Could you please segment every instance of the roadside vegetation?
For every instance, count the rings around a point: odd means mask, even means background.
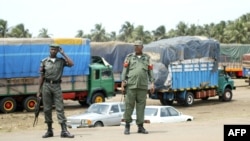
[[[77,31],[75,37],[86,38],[92,39],[90,41],[97,42],[117,41],[128,42],[132,42],[136,40],[141,40],[145,43],[151,43],[149,42],[180,36],[204,36],[216,39],[221,43],[229,44],[233,43],[242,44],[250,44],[250,13],[247,13],[234,20],[225,21],[221,21],[218,23],[210,23],[202,25],[190,24],[180,21],[174,29],[167,30],[167,28],[163,25],[161,25],[154,30],[149,32],[146,28],[145,30],[143,25],[134,26],[134,24],[128,21],[127,21],[121,25],[121,28],[118,34],[114,31],[110,33],[107,33],[104,26],[100,23],[94,25],[94,28],[90,30],[90,34],[84,34],[84,31],[80,29]],[[51,38],[54,33],[50,34],[48,29],[44,28],[41,28],[38,35],[32,35],[23,23],[18,24],[14,26],[9,26],[7,21],[3,19],[0,19],[0,38],[37,38],[35,37],[44,38]]]

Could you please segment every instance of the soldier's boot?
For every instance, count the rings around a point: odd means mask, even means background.
[[[130,123],[126,122],[125,127],[124,133],[125,135],[129,135],[130,133]]]
[[[74,138],[74,135],[70,134],[67,130],[67,127],[65,123],[61,123],[61,131],[62,129],[61,133],[61,137],[64,138]]]
[[[148,134],[148,132],[143,126],[143,124],[139,124],[138,127],[138,133]]]
[[[47,123],[48,128],[47,131],[42,137],[43,138],[53,137],[52,123]]]

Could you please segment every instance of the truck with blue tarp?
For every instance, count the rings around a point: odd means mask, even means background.
[[[213,39],[208,38],[204,37],[192,36],[182,36],[178,37],[156,41],[148,44],[144,46],[144,52],[150,55],[152,59],[154,65],[155,89],[156,87],[155,93],[149,94],[149,98],[161,100],[160,101],[162,105],[172,105],[175,100],[179,104],[189,106],[193,104],[195,99],[208,100],[209,96],[210,97],[218,96],[220,101],[230,101],[233,95],[232,90],[236,89],[234,85],[234,81],[225,72],[225,67],[219,69],[220,47],[219,42]]]
[[[49,45],[53,43],[58,44],[64,49],[74,62],[74,66],[70,68],[65,67],[61,83],[64,100],[77,100],[81,105],[90,104],[97,102],[104,102],[106,97],[107,98],[115,96],[114,87],[114,78],[111,65],[103,58],[98,56],[92,56],[91,54],[90,39],[74,38],[1,38],[0,43],[0,111],[4,113],[8,113],[16,111],[17,108],[22,108],[27,111],[35,111],[36,95],[38,88],[39,66],[41,60],[49,56]],[[61,57],[59,53],[57,57]]]
[[[185,105],[192,105],[195,99],[199,99],[206,100],[210,97],[218,96],[221,101],[230,101],[233,95],[232,90],[235,90],[234,81],[226,73],[226,68],[219,65],[220,61],[220,43],[215,40],[204,37],[192,36],[181,36],[176,38],[165,39],[149,43],[144,45],[143,52],[148,54],[151,57],[154,68],[153,69],[155,81],[155,86],[156,90],[154,94],[148,94],[153,99],[159,99],[163,105],[171,105],[175,100],[178,103]],[[110,42],[91,42],[91,50],[92,54],[105,58],[113,67],[113,71],[115,75],[115,81],[120,83],[121,79],[120,75],[123,67],[123,62],[127,54],[134,52],[134,47],[132,43],[127,43],[115,41]]]

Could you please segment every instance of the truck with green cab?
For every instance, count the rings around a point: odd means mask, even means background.
[[[73,60],[75,65],[70,68],[65,68],[61,82],[62,92],[64,100],[69,100],[78,101],[82,105],[89,105],[98,102],[105,102],[105,98],[110,98],[116,96],[115,87],[116,87],[112,70],[112,66],[104,58],[97,56],[92,56],[91,54],[90,39],[74,38],[0,38],[0,66],[1,64],[0,73],[0,112],[5,113],[10,113],[14,112],[18,109],[22,109],[28,112],[35,111],[36,97],[38,87],[39,67],[41,60],[49,55],[49,45],[53,43],[59,44],[64,50]]]

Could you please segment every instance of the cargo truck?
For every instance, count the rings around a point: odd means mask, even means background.
[[[247,82],[250,87],[250,53],[245,53],[247,54],[243,54],[242,59],[243,74],[243,75],[246,79],[245,80],[246,84]]]
[[[219,100],[224,101],[230,101],[233,95],[232,90],[236,89],[234,85],[234,81],[225,73],[226,67],[220,68],[218,67],[220,51],[220,44],[215,40],[204,37],[188,36],[182,36],[169,39],[166,39],[158,41],[145,45],[144,52],[148,53],[153,60],[154,64],[155,87],[156,87],[155,93],[149,95],[149,97],[153,99],[160,100],[162,105],[172,105],[175,101],[179,104],[187,106],[191,106],[194,102],[195,99],[207,100],[211,97],[218,96]]]
[[[207,100],[211,97],[218,96],[221,101],[230,101],[233,95],[232,90],[235,90],[234,82],[226,71],[227,68],[220,64],[220,44],[215,40],[204,37],[188,36],[183,36],[161,40],[144,45],[143,52],[151,56],[152,62],[154,66],[153,70],[154,74],[156,90],[154,94],[149,94],[150,98],[158,100],[164,105],[171,105],[175,101],[180,104],[189,106],[193,104],[194,99],[198,99]],[[91,42],[92,54],[104,57],[113,67],[113,71],[116,75],[116,81],[120,81],[120,74],[122,70],[122,64],[127,54],[134,52],[134,47],[132,43],[114,42],[102,42],[97,43]]]
[[[90,104],[98,102],[104,102],[106,98],[109,98],[115,96],[115,89],[114,76],[112,71],[112,67],[104,58],[97,56],[92,56],[91,54],[90,39],[72,38],[57,38],[53,39],[49,38],[25,38],[21,39],[11,38],[1,38],[0,43],[0,111],[4,113],[9,113],[14,112],[18,109],[22,108],[29,112],[34,110],[36,102],[36,95],[38,88],[39,66],[42,59],[49,56],[49,44],[53,43],[60,44],[69,57],[70,56],[74,62],[74,66],[70,68],[65,67],[61,84],[63,96],[63,100],[71,100],[78,101],[80,105]]]
[[[244,68],[243,63],[244,60],[242,60],[243,55],[247,53],[250,53],[250,44],[220,44],[220,59],[219,66],[226,66],[226,70],[227,74],[231,76],[233,78],[242,78],[246,77],[243,71]]]

